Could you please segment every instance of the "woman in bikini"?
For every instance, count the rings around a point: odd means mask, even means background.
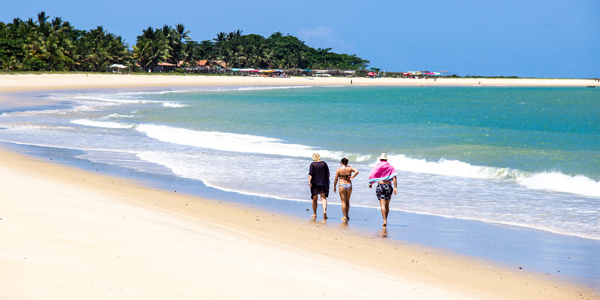
[[[349,220],[348,211],[349,213],[350,204],[349,202],[352,191],[352,180],[358,175],[359,171],[355,168],[351,166],[348,166],[348,159],[344,158],[340,161],[341,167],[337,169],[336,174],[334,181],[334,187],[333,191],[336,192],[337,182],[338,184],[338,177],[340,182],[339,187],[339,192],[341,200],[342,206],[343,216],[342,220]],[[352,173],[356,173],[353,176]]]

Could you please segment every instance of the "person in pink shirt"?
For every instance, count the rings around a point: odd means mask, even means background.
[[[369,188],[372,188],[372,183],[377,182],[376,193],[377,197],[380,202],[383,222],[382,226],[387,226],[387,219],[389,212],[389,204],[391,200],[392,194],[397,194],[397,174],[395,169],[392,165],[388,163],[386,154],[382,153],[379,159],[380,161],[372,170],[369,176]]]

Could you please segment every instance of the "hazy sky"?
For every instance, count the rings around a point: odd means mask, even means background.
[[[240,28],[244,34],[256,33],[266,37],[277,31],[299,37],[311,47],[332,48],[334,52],[353,54],[371,61],[370,65],[388,71],[426,70],[433,71],[448,70],[459,75],[493,75],[529,77],[556,77],[579,78],[600,77],[600,0],[565,0],[529,1],[525,0],[421,1],[282,1],[263,0],[259,1],[129,0],[88,1],[84,0],[0,0],[0,21],[11,22],[16,16],[23,19],[36,18],[37,12],[44,11],[52,17],[59,16],[79,29],[92,29],[101,24],[110,32],[122,36],[130,45],[135,44],[136,36],[149,26],[158,27],[180,23],[185,25],[193,40],[200,41],[214,38],[219,31],[229,32]]]

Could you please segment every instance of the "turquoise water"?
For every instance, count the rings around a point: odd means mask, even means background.
[[[65,109],[4,113],[0,117],[0,141],[84,150],[83,158],[151,172],[171,174],[201,181],[210,187],[245,194],[266,196],[285,201],[308,201],[309,195],[306,180],[311,153],[319,152],[334,172],[343,156],[362,173],[356,179],[351,201],[353,205],[377,207],[374,191],[367,187],[367,175],[380,153],[386,152],[399,173],[400,194],[392,200],[391,209],[527,227],[600,240],[598,217],[600,187],[600,90],[587,88],[431,87],[229,87],[134,92],[54,93],[46,96],[73,106]],[[330,194],[330,202],[338,203],[337,195]]]
[[[430,159],[456,159],[478,165],[516,168],[529,171],[559,171],[565,174],[584,175],[600,181],[600,94],[596,89],[576,88],[407,88],[385,87],[345,88],[340,87],[229,92],[225,93],[192,93],[184,95],[165,94],[157,95],[155,99],[169,101],[176,100],[194,104],[166,118],[162,110],[148,111],[148,120],[197,130],[227,132],[280,138],[290,142],[343,151],[376,155],[381,152],[404,154]]]

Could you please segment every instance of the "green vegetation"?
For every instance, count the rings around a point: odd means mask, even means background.
[[[100,26],[90,31],[78,30],[58,17],[48,22],[49,17],[42,11],[35,22],[31,18],[26,21],[16,18],[11,24],[0,23],[0,65],[2,69],[13,70],[31,70],[66,71],[70,70],[87,71],[106,71],[107,66],[113,63],[131,63],[132,57],[126,45],[121,37],[107,32]]]
[[[186,66],[196,66],[199,60],[208,60],[209,64],[216,65],[221,61],[231,68],[266,68],[341,69],[345,70],[366,68],[369,62],[354,55],[332,53],[330,49],[312,48],[296,37],[276,32],[267,38],[256,34],[243,35],[241,30],[228,33],[220,32],[215,39],[200,42],[192,41],[189,37],[189,33],[182,24],[178,24],[173,28],[166,25],[161,28],[148,27],[141,33],[131,51],[121,37],[105,31],[101,25],[90,31],[76,29],[69,23],[57,17],[50,21],[44,12],[40,12],[36,20],[30,19],[26,21],[17,18],[11,23],[0,22],[0,69],[7,71],[79,71],[106,72],[110,64],[122,64],[135,69],[151,69],[160,63],[168,63]]]

